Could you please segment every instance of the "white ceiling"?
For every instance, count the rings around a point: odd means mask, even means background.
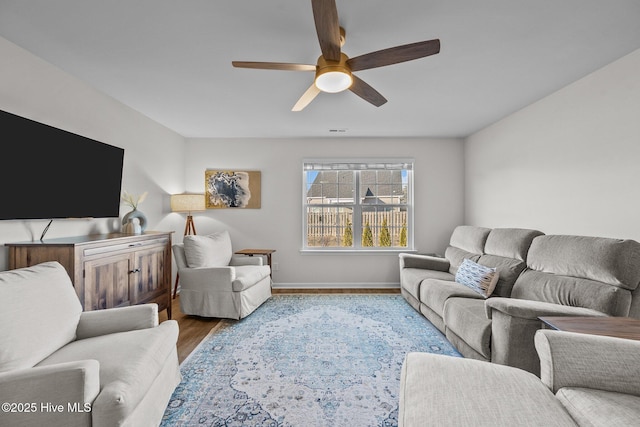
[[[309,0],[0,0],[0,35],[186,137],[317,137],[335,135],[346,137],[464,137],[606,65],[640,47],[640,0],[336,0],[341,25],[346,29],[346,43],[342,50],[351,57],[397,45],[439,38],[442,46],[439,55],[355,73],[389,100],[378,109],[348,91],[337,94],[321,93],[304,111],[293,113],[290,109],[313,81],[313,73],[232,68],[231,60],[289,62],[315,64],[320,52]]]

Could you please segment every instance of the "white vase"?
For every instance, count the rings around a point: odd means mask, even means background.
[[[140,234],[145,231],[146,227],[146,216],[140,211],[134,209],[123,216],[122,220],[123,230],[124,233],[133,234]]]

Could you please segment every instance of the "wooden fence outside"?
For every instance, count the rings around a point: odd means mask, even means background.
[[[348,224],[353,224],[352,213],[350,210],[331,210],[320,212],[307,212],[307,245],[311,247],[316,246],[332,247],[343,246],[343,240]],[[386,218],[387,225],[391,238],[391,247],[401,247],[401,233],[407,222],[407,211],[379,211],[377,212],[362,212],[362,223],[363,229],[368,222],[373,235],[373,246],[376,247],[380,246],[380,233],[383,228],[383,223]]]

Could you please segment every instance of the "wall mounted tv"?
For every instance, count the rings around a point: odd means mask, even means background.
[[[113,146],[0,110],[0,130],[2,134],[3,160],[0,170],[0,198],[0,220],[79,218],[106,218],[119,216],[124,149]]]

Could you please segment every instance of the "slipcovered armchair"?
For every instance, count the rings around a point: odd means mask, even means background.
[[[181,380],[177,354],[178,324],[174,319],[159,323],[157,304],[147,304],[84,312],[66,270],[59,262],[44,262],[34,266],[0,272],[0,388],[0,401],[3,405],[0,415],[0,426],[33,426],[44,425],[52,427],[99,426],[139,427],[159,425],[172,393]]]
[[[179,275],[180,310],[185,314],[206,317],[226,318],[239,320],[247,316],[271,297],[271,284],[270,267],[263,264],[263,257],[250,257],[233,255],[230,237],[227,231],[206,235],[186,235],[182,244],[173,244],[173,252]]]

